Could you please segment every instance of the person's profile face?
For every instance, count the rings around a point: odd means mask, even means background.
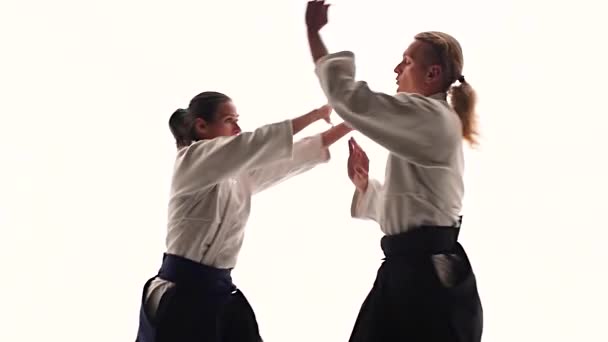
[[[241,130],[238,124],[238,120],[239,116],[236,107],[232,101],[226,101],[219,105],[217,109],[215,114],[214,121],[208,125],[208,134],[214,137],[221,136],[231,136],[238,135],[241,131]]]
[[[397,74],[396,81],[398,87],[397,92],[417,93],[418,84],[422,81],[424,72],[423,68],[421,68],[421,64],[418,60],[417,53],[420,48],[419,42],[415,41],[403,52],[402,59],[399,64],[395,67],[394,72]]]
[[[218,105],[212,121],[211,122],[207,122],[201,118],[196,119],[195,128],[199,136],[203,139],[213,139],[222,136],[234,136],[240,134],[241,130],[238,124],[238,116],[237,111],[232,101],[227,101]]]
[[[395,67],[394,71],[397,75],[396,80],[398,87],[397,91],[402,92],[424,94],[429,85],[437,80],[438,66],[431,64],[429,59],[431,48],[428,44],[418,40],[414,40],[408,47],[403,54],[401,62]]]

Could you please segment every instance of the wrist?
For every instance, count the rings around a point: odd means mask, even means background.
[[[307,121],[310,123],[316,122],[322,118],[320,112],[320,111],[315,109],[307,114]]]
[[[312,35],[319,34],[320,30],[320,29],[308,26],[307,27],[307,34]]]
[[[362,186],[358,188],[358,189],[361,194],[365,194],[367,190],[369,184],[370,183],[366,180],[364,184],[360,185]]]

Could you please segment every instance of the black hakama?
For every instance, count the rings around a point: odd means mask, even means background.
[[[140,311],[140,322],[136,342],[262,342],[254,312],[244,295],[232,282],[231,271],[227,269],[219,269],[203,265],[175,255],[165,254],[158,275],[148,280],[144,287]],[[157,277],[167,280],[175,284],[163,294],[156,312],[152,316],[146,309],[146,294],[150,283]]]
[[[474,274],[466,253],[458,241],[459,227],[431,227],[425,226],[398,235],[384,236],[381,240],[381,246],[385,255],[384,260],[378,271],[373,287],[362,305],[349,341],[356,342],[480,342],[482,333],[483,321],[483,312]],[[433,260],[437,256],[443,256],[450,260],[448,271],[452,279],[452,284],[447,285],[441,281]]]

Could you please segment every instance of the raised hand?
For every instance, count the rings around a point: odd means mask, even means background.
[[[328,20],[328,12],[329,4],[325,4],[324,0],[319,1],[309,1],[307,6],[306,13],[306,24],[309,31],[318,32],[327,24]]]
[[[351,180],[356,187],[360,192],[366,192],[368,184],[369,160],[366,154],[353,138],[348,140],[349,146],[349,156],[347,166],[348,171],[348,175]]]
[[[319,118],[319,119],[323,119],[325,121],[329,124],[332,124],[330,116],[332,112],[332,107],[328,105],[325,105],[315,110],[316,111]]]

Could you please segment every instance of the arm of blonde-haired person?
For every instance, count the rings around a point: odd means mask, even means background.
[[[173,184],[174,192],[179,195],[193,192],[251,170],[282,161],[291,160],[293,153],[293,136],[310,124],[327,116],[325,106],[291,120],[287,120],[263,126],[251,132],[244,132],[236,136],[220,137],[208,140],[201,140],[179,150],[176,160]]]
[[[356,187],[351,204],[351,216],[355,218],[372,220],[378,222],[378,209],[381,196],[379,196],[382,186],[379,181],[369,178],[369,160],[366,154],[353,137],[348,141],[349,149],[349,156],[347,166],[348,176]]]
[[[353,128],[398,156],[423,165],[442,166],[443,154],[450,151],[441,151],[442,139],[460,139],[456,116],[451,115],[446,103],[420,95],[401,93],[393,95],[372,91],[365,81],[355,81],[355,58],[353,52],[344,51],[324,56],[317,61],[315,70],[328,101],[338,115]]]
[[[283,160],[252,170],[248,173],[248,177],[253,193],[257,193],[277,184],[292,177],[310,170],[319,164],[329,161],[330,157],[329,147],[347,134],[353,129],[342,123],[341,123],[319,134],[304,138],[294,144],[293,149],[293,154],[291,159]]]

